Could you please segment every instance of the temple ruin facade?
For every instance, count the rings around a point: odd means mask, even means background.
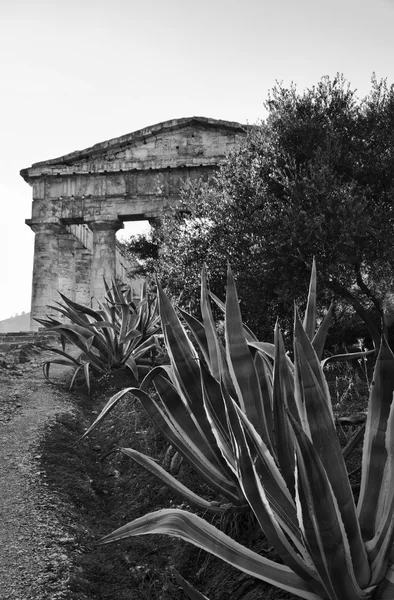
[[[157,219],[179,200],[182,184],[186,179],[209,181],[225,156],[246,134],[246,126],[236,123],[200,117],[193,117],[166,121],[61,157],[37,163],[21,171],[21,176],[32,186],[33,197],[31,218],[25,220],[35,234],[31,311],[31,329],[36,330],[40,327],[34,318],[42,318],[51,313],[49,306],[60,300],[59,291],[76,302],[92,306],[96,299],[101,300],[104,296],[104,277],[109,282],[113,276],[123,280],[131,267],[116,241],[116,232],[123,227],[123,222]]]

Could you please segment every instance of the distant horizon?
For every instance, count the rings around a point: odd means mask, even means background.
[[[21,313],[17,313],[15,314],[0,320],[0,323],[4,321],[12,319],[23,316],[28,315],[30,315],[30,311],[22,311]]]
[[[5,334],[12,333],[26,332],[30,331],[30,312],[25,312],[25,313],[17,315],[0,320],[0,336]]]

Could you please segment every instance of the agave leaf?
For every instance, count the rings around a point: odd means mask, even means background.
[[[274,562],[246,548],[196,515],[177,509],[162,509],[135,520],[101,539],[99,543],[104,544],[138,535],[157,534],[164,534],[177,537],[193,544],[198,547],[211,553],[251,576],[264,581],[307,600],[321,600],[320,596],[309,590],[303,580],[285,566]]]
[[[269,444],[270,437],[263,409],[263,401],[260,388],[260,383],[256,371],[252,355],[246,342],[235,284],[230,268],[228,268],[227,281],[225,332],[227,360],[229,369],[239,404],[266,443]]]
[[[334,304],[335,303],[331,302],[330,306],[321,323],[313,338],[312,343],[317,356],[321,362],[323,354],[328,331],[331,323],[334,310]]]
[[[129,356],[125,362],[124,364],[128,367],[136,380],[138,381],[138,367],[135,360],[132,356]]]
[[[275,326],[275,355],[274,368],[273,391],[273,429],[274,427],[273,444],[275,454],[283,476],[292,495],[294,495],[294,469],[295,451],[294,444],[288,422],[285,412],[286,408],[292,412],[295,418],[300,419],[294,399],[294,395],[293,382],[288,370],[285,353],[283,339],[278,324]]]
[[[91,348],[94,341],[94,336],[92,336],[86,340],[86,346],[89,351],[90,351]]]
[[[139,328],[146,335],[157,333],[158,329],[160,329],[160,317],[158,311],[158,302],[156,297],[153,301],[149,300],[147,296],[141,300],[138,306],[138,310],[137,315],[140,318],[136,320],[139,324]]]
[[[148,290],[147,281],[146,278],[143,282],[143,285],[141,286],[140,297],[140,301],[141,301],[147,298],[148,294]]]
[[[158,343],[157,338],[154,334],[147,339],[143,339],[139,337],[135,337],[131,342],[127,350],[125,349],[119,352],[119,364],[126,364],[130,356],[137,362],[140,362],[140,359],[150,351],[158,347]]]
[[[43,367],[47,367],[47,365],[55,364],[60,365],[72,367],[76,365],[79,366],[81,365],[77,361],[73,361],[65,359],[54,359],[52,360],[48,360],[43,363]]]
[[[116,356],[118,349],[118,334],[116,328],[113,326],[109,327],[102,328],[101,330],[98,326],[95,330],[95,338],[98,342],[102,342],[107,349],[108,355]],[[105,311],[105,315],[103,318],[103,322],[110,322],[111,316],[108,311]]]
[[[225,302],[224,302],[217,297],[214,293],[209,290],[209,292],[208,292],[210,297],[220,309],[224,314],[225,312]]]
[[[372,350],[353,353],[348,353],[330,356],[325,359],[321,362],[322,367],[325,367],[327,363],[334,362],[347,362],[356,359],[363,358],[366,356],[377,353],[375,349]]]
[[[261,391],[263,400],[264,412],[266,416],[268,432],[273,430],[272,421],[273,401],[272,397],[273,385],[273,371],[272,362],[275,358],[275,345],[270,343],[258,342],[248,342],[249,347],[257,350],[262,361],[257,361],[257,357],[255,355],[255,362],[256,368],[259,378]],[[295,387],[291,382],[294,371],[294,365],[286,352],[285,356],[287,369],[282,360],[281,367],[282,371],[287,383],[287,390]],[[262,369],[261,362],[263,362],[264,366]]]
[[[150,350],[154,348],[157,348],[158,344],[157,338],[154,334],[148,338],[144,340],[141,340],[141,342],[137,342],[137,345],[134,351],[134,356],[136,359],[143,355]]]
[[[394,596],[394,565],[391,565],[388,569],[384,577],[377,587],[374,593],[373,598],[375,600],[391,600]]]
[[[174,333],[172,328],[166,328],[163,324],[169,346],[174,350],[171,360],[171,378],[177,389],[183,401],[186,405],[196,428],[200,433],[201,440],[204,440],[204,446],[210,448],[212,453],[217,457],[216,441],[213,434],[205,412],[202,395],[200,367],[199,360],[194,349],[192,353],[187,354],[187,347]]]
[[[95,369],[101,372],[106,372],[111,364],[111,360],[107,357],[106,357],[99,353],[99,351],[92,346],[89,350],[86,346],[80,348],[82,352],[81,357],[83,356],[86,362],[91,362]]]
[[[140,331],[137,329],[132,329],[127,332],[127,335],[124,336],[121,343],[124,345],[128,344],[131,341],[141,337],[142,335],[141,331]]]
[[[129,387],[119,391],[113,396],[109,400],[95,420],[80,438],[81,440],[90,434],[92,430],[96,428],[99,423],[103,420],[116,405],[124,396],[135,389],[134,387]]]
[[[181,587],[190,600],[210,600],[205,595],[200,592],[179,574],[177,570],[173,567],[172,571],[178,583]]]
[[[93,324],[92,325],[92,329],[96,330],[107,329],[115,330],[115,327],[113,323],[109,321],[101,321]]]
[[[80,364],[79,359],[72,356],[72,354],[51,346],[52,347],[47,347],[46,349],[65,357],[67,359],[72,363],[73,363],[77,366]],[[45,361],[48,362],[53,362],[51,361]]]
[[[107,282],[106,278],[103,275],[103,282],[105,290],[106,295],[106,299],[111,302],[113,293]]]
[[[101,320],[101,316],[99,312],[94,310],[89,307],[75,302],[68,298],[64,295],[61,293],[59,293],[64,303],[68,306],[75,310],[76,312],[88,315],[89,315],[94,318],[93,319],[98,321]]]
[[[258,341],[256,336],[255,335],[247,325],[243,324],[245,338],[249,344],[251,342],[256,342]],[[224,314],[226,311],[225,303],[218,298],[215,294],[210,291],[209,292],[209,296],[213,299],[217,306],[221,309]]]
[[[114,277],[111,278],[111,286],[110,288],[106,281],[104,276],[103,279],[109,301],[113,303],[114,304],[116,303],[121,304],[124,299],[120,287],[117,283]]]
[[[84,373],[88,391],[89,394],[90,392],[90,363],[88,362],[83,365],[83,367]]]
[[[295,306],[294,329],[294,334],[295,344],[302,352],[310,368],[313,372],[317,382],[322,392],[328,407],[332,413],[331,399],[328,385],[321,367],[320,361],[314,349],[310,340],[306,334],[301,324],[297,308]]]
[[[88,327],[91,325],[92,321],[87,315],[77,312],[62,305],[57,302],[58,306],[52,306],[51,308],[64,315],[68,319],[72,322],[83,327]],[[62,324],[60,321],[58,324]]]
[[[96,334],[93,343],[89,349],[86,342],[90,337],[90,333],[86,329],[84,334],[80,331],[75,331],[75,327],[62,325],[51,328],[52,330],[56,330],[67,339],[70,343],[74,345],[89,356],[93,362],[98,362],[105,367],[105,363],[104,360],[100,360],[100,357],[93,353],[93,346],[98,348],[98,351],[105,357],[109,355],[109,350],[105,343],[100,340]]]
[[[50,328],[54,331],[63,330],[69,334],[73,334],[78,337],[83,344],[92,334],[92,329],[88,326],[83,326],[72,323],[60,323]]]
[[[195,339],[207,365],[209,365],[209,356],[207,340],[204,326],[200,321],[179,307],[179,311],[188,326],[193,334]]]
[[[371,540],[375,535],[379,524],[376,521],[376,509],[378,505],[381,485],[385,483],[383,479],[387,458],[387,451],[385,441],[386,437],[387,423],[393,398],[394,384],[394,357],[385,339],[383,337],[375,368],[369,401],[363,450],[360,492],[357,509],[362,533],[365,540]]]
[[[311,341],[315,335],[316,323],[316,268],[316,263],[314,257],[313,259],[312,268],[310,282],[307,304],[303,325],[306,334]]]
[[[273,482],[281,481],[280,472],[275,473],[275,479],[270,472],[266,482],[262,472],[257,473],[255,461],[251,454],[242,425],[232,400],[224,394],[235,445],[237,449],[238,476],[244,493],[259,523],[262,530],[283,561],[313,589],[320,592],[322,591],[316,572],[300,556],[283,531],[271,506],[266,493],[266,485],[270,486],[270,491],[275,490],[273,497],[277,499],[282,495],[286,497],[289,493],[288,488],[282,478],[282,488],[272,487]],[[277,469],[269,455],[269,451],[266,447],[266,452],[263,454],[265,461],[262,465]],[[296,543],[300,550],[300,542],[299,537],[293,539]],[[295,513],[293,505],[293,513]]]
[[[161,430],[171,445],[175,446],[179,451],[194,467],[211,486],[234,503],[239,504],[238,486],[235,479],[224,460],[217,446],[216,441],[211,431],[212,437],[214,441],[214,445],[209,444],[205,437],[201,437],[201,432],[196,426],[187,407],[182,401],[174,386],[164,377],[151,372],[146,379],[152,380],[162,401],[161,407],[149,394],[141,398],[144,408],[155,423]],[[206,416],[206,426],[210,426]],[[143,386],[147,385],[144,379]],[[160,367],[155,368],[158,372]]]
[[[201,278],[201,310],[207,341],[209,356],[209,363],[211,372],[214,378],[219,381],[223,370],[222,363],[222,357],[215,325],[211,308],[208,298],[207,277],[205,263],[203,266]]]
[[[191,403],[197,409],[202,410],[202,397],[200,379],[200,372],[198,363],[199,358],[186,333],[171,303],[158,283],[158,288],[159,308],[166,347],[171,363],[173,370],[176,375],[177,381],[186,401]]]
[[[128,328],[130,315],[130,309],[129,305],[125,302],[124,301],[120,303],[121,317],[121,324],[119,334],[119,344],[123,343],[125,337],[128,332]]]
[[[360,586],[364,587],[368,584],[370,577],[369,565],[356,512],[352,490],[349,481],[341,447],[336,432],[334,421],[324,393],[312,367],[305,354],[304,350],[310,342],[304,336],[302,346],[296,337],[295,342],[297,359],[300,369],[301,380],[306,419],[308,426],[306,431],[321,461],[337,502],[349,543],[351,556],[356,578]]]
[[[193,492],[181,483],[153,460],[149,457],[131,448],[119,448],[120,452],[127,456],[163,482],[167,486],[186,500],[191,505],[200,510],[212,513],[222,514],[225,509],[222,507],[214,506],[209,502]]]
[[[58,364],[64,366],[70,366],[70,367],[74,366],[73,362],[63,359],[57,359],[53,360],[48,360],[44,362],[42,366],[45,379],[50,380],[49,375],[50,366],[53,364]],[[77,361],[76,364],[78,365]]]
[[[217,351],[220,355],[220,358],[215,357],[215,365],[212,366],[208,348],[207,337],[205,333],[205,327],[196,319],[181,309],[178,310],[181,313],[187,324],[190,328],[198,344],[199,348],[212,375],[219,381],[223,378],[228,389],[235,393],[229,371],[228,372],[225,349],[219,339],[217,337]]]
[[[299,476],[297,480],[303,520],[303,531],[310,549],[311,556],[330,600],[358,600],[370,598],[372,588],[361,589],[355,576],[350,547],[336,499],[323,465],[313,445],[297,421],[288,411],[288,416],[297,439],[297,464]]]
[[[392,401],[387,426],[387,430],[385,443],[387,452],[387,459],[381,486],[378,504],[376,511],[376,533],[374,537],[371,541],[366,543],[367,552],[372,566],[372,573],[371,584],[378,583],[385,575],[393,546],[394,536],[394,403]]]
[[[266,418],[267,426],[267,431],[269,435],[272,435],[273,429],[273,367],[271,362],[266,355],[259,352],[255,352],[254,361],[256,371],[260,384],[263,410]],[[270,440],[272,447],[272,436]]]
[[[177,380],[171,367],[169,366],[158,366],[148,374],[143,383],[143,387],[146,388],[146,381],[152,381],[161,400],[163,408],[171,421],[181,432],[195,444],[209,461],[220,465],[222,461],[220,460],[216,442],[211,434],[210,441],[201,433],[203,429],[208,429],[209,423],[206,414],[202,413],[204,419],[204,423],[202,427],[197,426],[195,417],[189,403],[184,400],[182,395],[176,386]],[[162,371],[170,377],[171,381],[161,375]]]
[[[142,400],[144,408],[155,423],[161,430],[171,445],[175,446],[212,487],[235,503],[239,503],[238,487],[222,456],[211,431],[214,445],[210,445],[197,427],[187,404],[183,402],[176,387],[166,378],[160,375],[161,370],[173,377],[171,366],[164,365],[155,368],[147,375],[141,385],[141,391],[147,390],[152,381],[161,400],[160,404],[148,395]],[[209,426],[209,422],[205,414],[206,426]]]
[[[275,355],[275,345],[271,343],[254,341],[249,341],[248,345],[256,349],[263,354],[265,354],[274,359]]]
[[[365,421],[356,431],[352,436],[349,441],[343,449],[342,452],[344,459],[346,460],[357,446],[364,435],[366,422],[365,424]]]
[[[216,439],[219,450],[227,463],[232,473],[236,474],[234,454],[232,448],[232,443],[227,423],[226,411],[223,399],[221,387],[214,377],[213,377],[202,364],[201,369],[203,399],[206,412],[212,431]]]
[[[83,368],[85,366],[81,364],[74,372],[72,378],[70,382],[69,389],[70,390],[71,390],[76,380],[78,374]]]
[[[103,302],[96,299],[99,306],[99,310],[97,310],[97,314],[99,315],[99,320],[112,320],[116,314],[116,310],[114,306],[110,306],[107,302]]]
[[[263,485],[264,490],[270,506],[277,520],[281,527],[286,533],[306,563],[311,564],[311,560],[308,556],[300,530],[294,501],[274,458],[261,438],[245,415],[237,405],[233,403],[246,434],[246,440]]]
[[[35,321],[40,324],[47,328],[51,328],[54,325],[59,325],[60,323],[60,321],[56,320],[55,319],[51,317],[47,317],[46,319],[38,318],[34,318],[34,322]]]

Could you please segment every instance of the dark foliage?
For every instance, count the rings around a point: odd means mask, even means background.
[[[251,129],[242,145],[230,154],[223,164],[214,184],[186,185],[181,205],[154,230],[145,247],[138,241],[145,270],[157,272],[180,304],[192,309],[198,302],[199,275],[202,261],[208,264],[211,289],[220,296],[224,290],[225,264],[229,261],[235,274],[245,320],[259,336],[270,337],[275,320],[279,317],[283,328],[291,331],[293,299],[302,304],[313,256],[317,259],[321,300],[325,303],[334,296],[341,307],[351,306],[365,335],[378,344],[383,317],[388,328],[393,319],[393,297],[390,290],[393,279],[394,226],[393,222],[394,164],[394,87],[373,78],[371,92],[361,100],[340,75],[331,80],[326,76],[315,86],[301,93],[293,86],[286,88],[279,84],[272,90],[266,103],[269,114],[267,121]],[[154,257],[148,243],[159,249],[158,258]]]

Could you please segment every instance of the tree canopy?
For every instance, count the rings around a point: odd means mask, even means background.
[[[186,185],[179,205],[173,213],[165,216],[160,226],[155,226],[150,240],[130,240],[129,250],[139,250],[146,270],[155,270],[173,295],[184,305],[193,307],[198,300],[199,276],[203,261],[208,267],[211,288],[217,295],[223,295],[227,261],[231,264],[236,277],[244,320],[260,335],[270,335],[277,316],[285,329],[290,327],[294,300],[305,298],[313,256],[317,262],[320,296],[327,301],[333,296],[349,303],[366,324],[374,341],[378,344],[382,315],[390,325],[394,306],[392,289],[394,265],[394,86],[372,78],[371,92],[361,100],[342,76],[338,75],[333,79],[324,76],[317,85],[300,93],[295,86],[285,87],[278,83],[270,93],[266,104],[268,119],[249,129],[244,142],[228,155],[211,184]]]

